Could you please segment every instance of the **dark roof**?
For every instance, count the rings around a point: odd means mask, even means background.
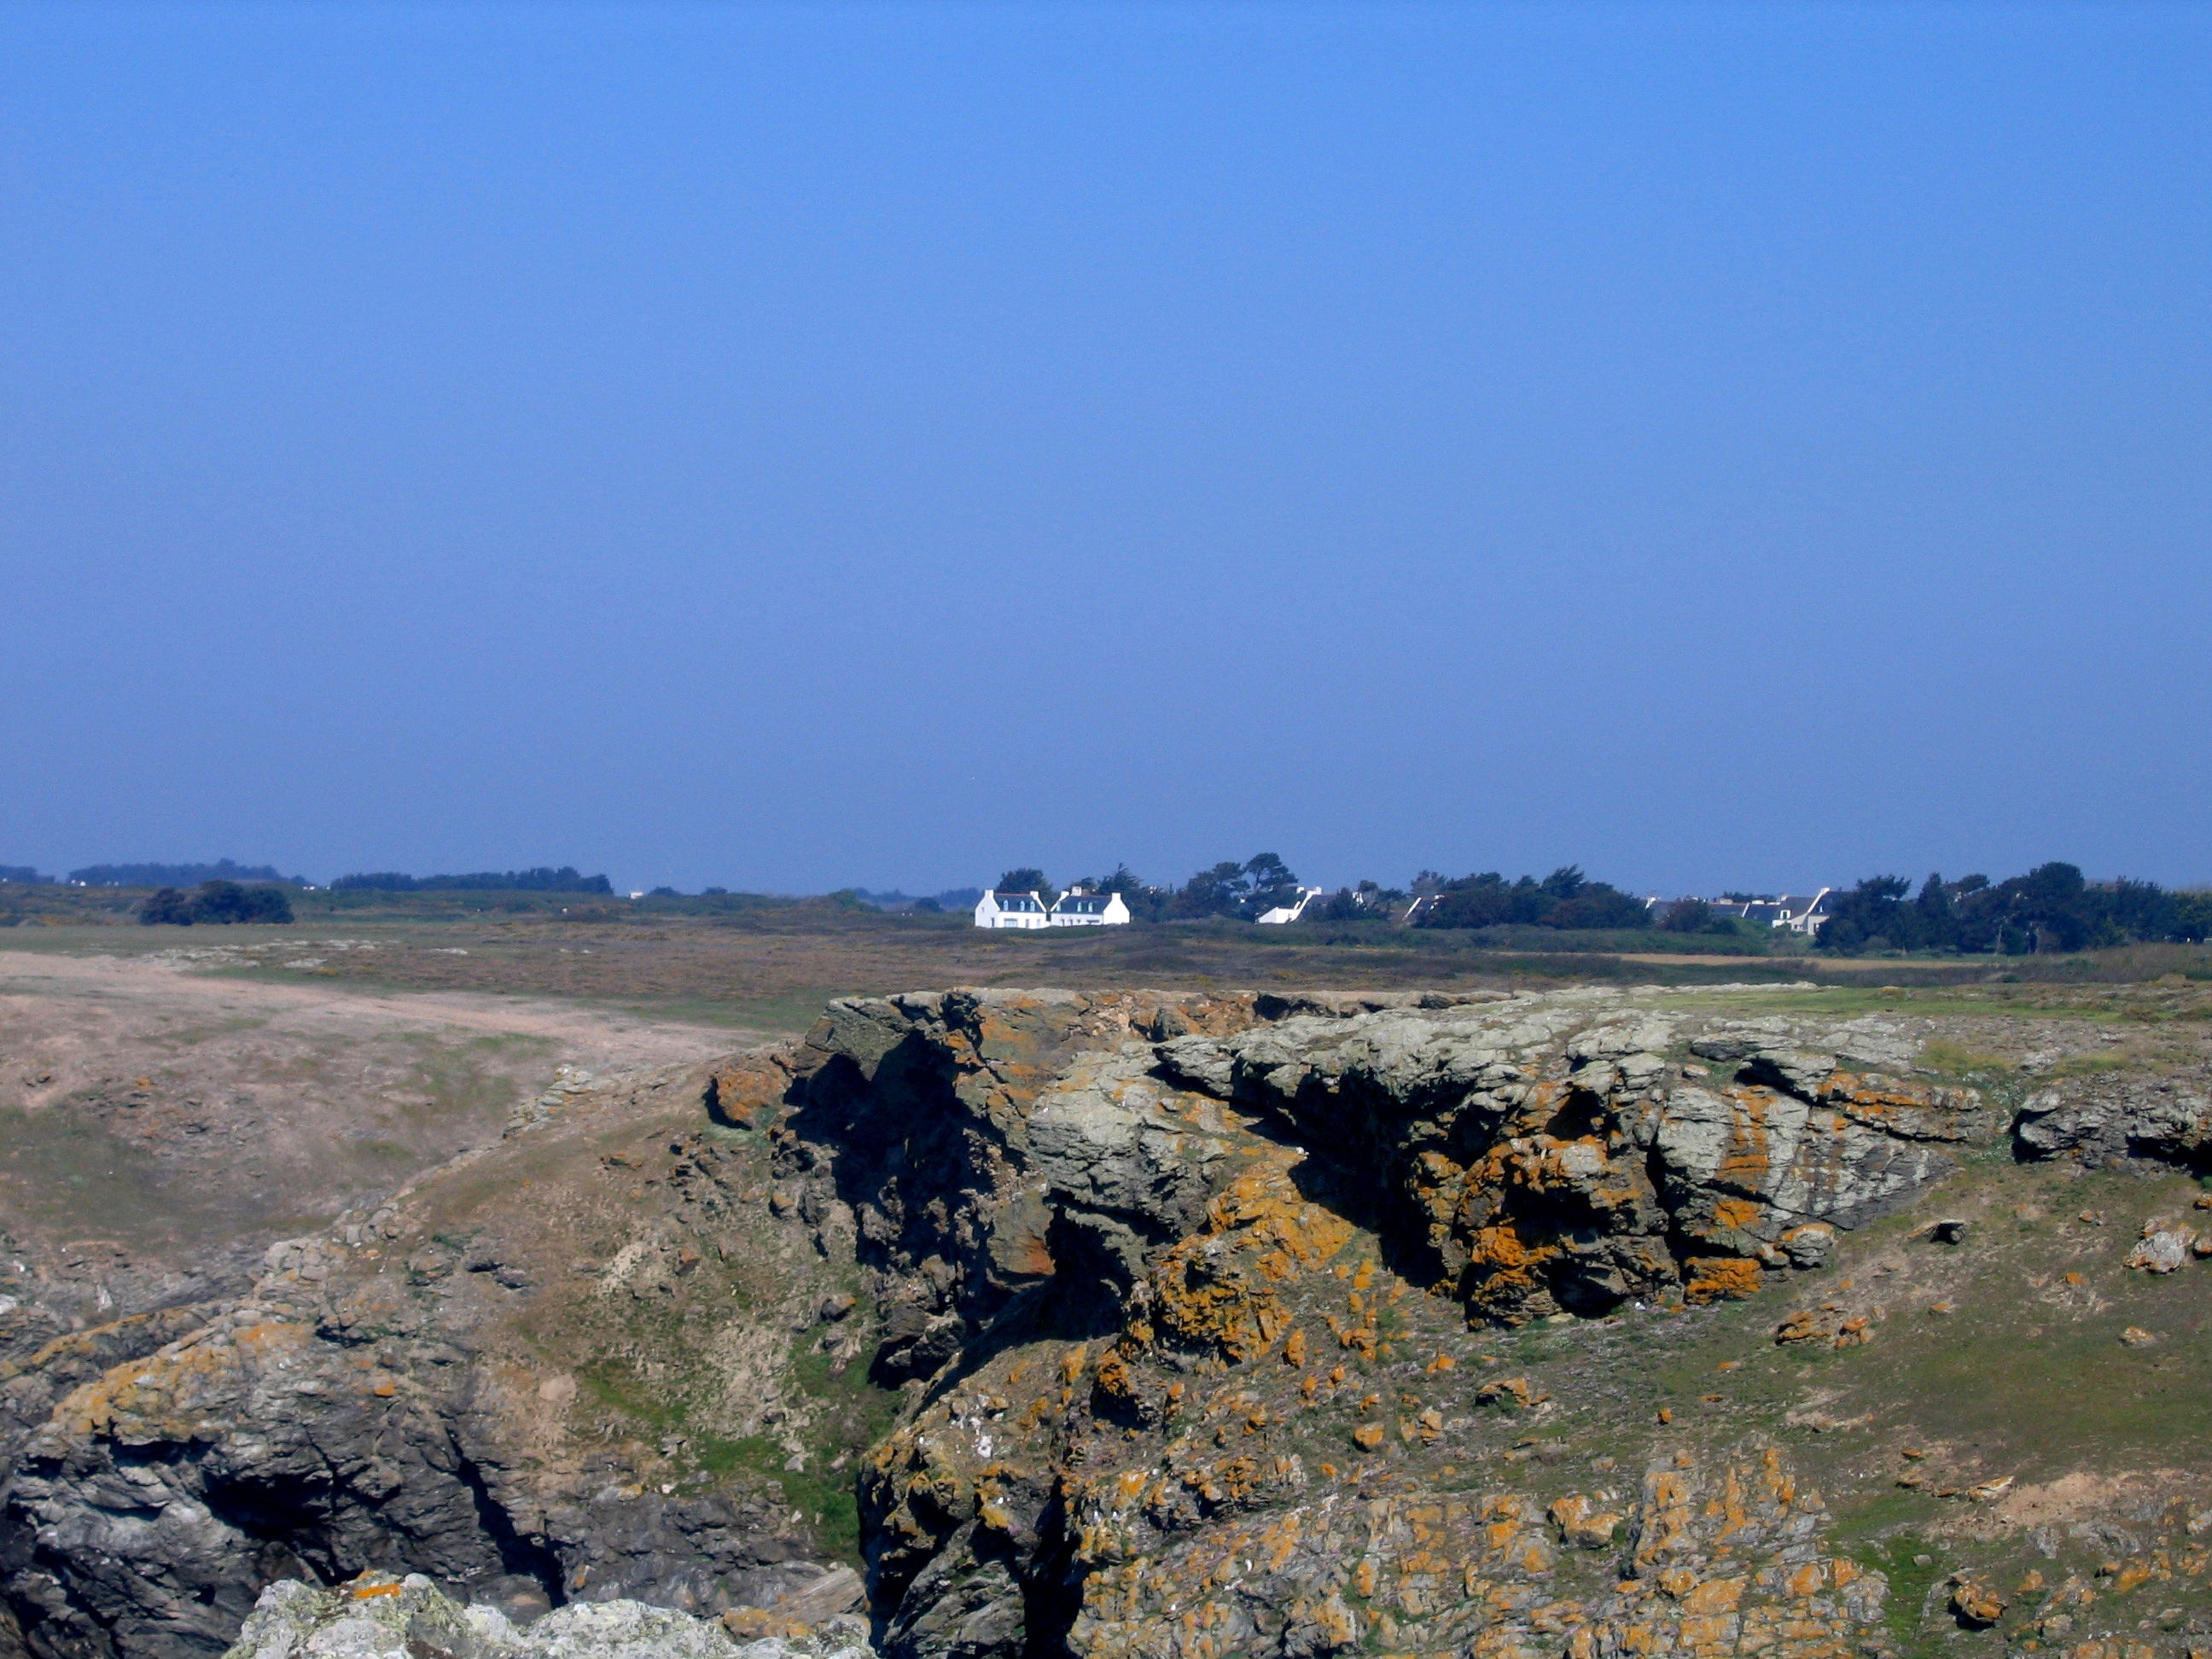
[[[1026,892],[1012,893],[1000,893],[994,890],[990,895],[994,900],[998,908],[1003,910],[1040,910],[1043,908],[1033,894]]]
[[[1091,914],[1101,913],[1110,904],[1112,895],[1071,895],[1062,896],[1054,906],[1054,909],[1074,913]]]

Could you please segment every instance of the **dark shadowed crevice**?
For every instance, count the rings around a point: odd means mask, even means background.
[[[553,1607],[562,1607],[568,1600],[565,1571],[556,1552],[542,1540],[530,1538],[519,1531],[504,1507],[494,1497],[478,1464],[457,1447],[457,1475],[471,1493],[481,1530],[495,1548],[507,1575],[527,1577],[540,1584]]]
[[[1070,1633],[1082,1607],[1082,1574],[1076,1569],[1073,1540],[1068,1535],[1068,1517],[1064,1498],[1056,1492],[1037,1519],[1038,1544],[1035,1559],[1020,1579],[1024,1607],[1023,1659],[1070,1659]]]

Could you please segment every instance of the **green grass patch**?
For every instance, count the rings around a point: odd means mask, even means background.
[[[692,1441],[691,1453],[699,1468],[720,1476],[743,1472],[777,1484],[786,1502],[809,1519],[817,1545],[826,1553],[853,1565],[862,1565],[857,1487],[859,1470],[856,1462],[835,1470],[811,1447],[803,1470],[788,1468],[789,1456],[782,1444],[764,1436],[732,1440],[702,1436]]]
[[[2106,1074],[2128,1069],[2137,1062],[2128,1057],[2115,1055],[2071,1056],[2053,1065],[2045,1075],[2053,1079],[2079,1078]]]
[[[890,1432],[903,1397],[868,1382],[863,1361],[841,1370],[805,1336],[794,1343],[787,1358],[793,1394],[808,1401],[811,1413],[798,1437],[801,1468],[789,1468],[793,1454],[787,1440],[768,1435],[730,1436],[702,1424],[691,1403],[702,1377],[692,1371],[681,1347],[686,1323],[678,1310],[668,1310],[629,1321],[628,1354],[609,1354],[575,1370],[580,1387],[594,1405],[627,1419],[653,1438],[682,1437],[677,1462],[703,1474],[755,1486],[773,1485],[787,1505],[804,1516],[819,1547],[842,1560],[860,1565],[859,1454]],[[647,1376],[628,1355],[649,1352],[664,1356],[658,1374]]]
[[[1916,1534],[1904,1532],[1870,1544],[1858,1558],[1860,1564],[1884,1573],[1890,1586],[1883,1618],[1901,1659],[1931,1659],[1945,1650],[1941,1633],[1929,1628],[1929,1607],[1934,1593],[1946,1572],[1943,1551]]]
[[[1970,1084],[2008,1078],[2017,1074],[2016,1065],[2000,1055],[1979,1051],[1955,1042],[1935,1039],[1924,1044],[1919,1059],[1919,1069]]]

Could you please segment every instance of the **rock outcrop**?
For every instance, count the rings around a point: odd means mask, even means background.
[[[1846,1546],[1787,1436],[1850,1430],[1818,1410],[1731,1418],[1720,1391],[1693,1425],[1650,1389],[1650,1372],[1738,1302],[1796,1284],[1807,1306],[1760,1316],[1745,1338],[1775,1364],[1852,1364],[1889,1316],[1832,1267],[1866,1231],[1975,1155],[2195,1157],[2194,1096],[2146,1091],[2142,1109],[2032,1101],[2024,1113],[1920,1066],[1924,1023],[1756,1013],[1757,995],[1583,990],[1414,998],[964,991],[835,1001],[805,1042],[694,1072],[549,1093],[507,1138],[331,1235],[274,1250],[251,1296],[48,1351],[0,1382],[25,1438],[0,1534],[6,1596],[37,1659],[214,1659],[271,1581],[418,1573],[537,1632],[582,1630],[631,1601],[726,1620],[701,1642],[793,1642],[861,1601],[886,1659],[1472,1654],[1488,1659],[1885,1656],[1895,1649],[1889,1577]],[[508,1653],[490,1615],[444,1611],[416,1587],[433,1654]],[[342,1592],[297,1589],[246,1632],[334,1628]],[[1956,1221],[1945,1261],[1972,1257],[1987,1229]],[[2145,1285],[2181,1255],[2144,1233]]]
[[[806,1450],[793,1420],[823,1409],[793,1397],[789,1348],[842,1278],[765,1200],[764,1151],[704,1122],[700,1073],[634,1079],[482,1155],[463,1158],[396,1202],[321,1237],[275,1246],[251,1294],[238,1302],[131,1321],[49,1345],[43,1361],[0,1385],[0,1397],[46,1414],[20,1442],[0,1539],[8,1602],[33,1653],[180,1659],[222,1652],[265,1583],[293,1575],[337,1583],[368,1570],[419,1572],[522,1615],[575,1601],[637,1596],[697,1613],[772,1603],[824,1574],[817,1516],[798,1511],[770,1470]],[[757,1447],[752,1468],[714,1466]]]
[[[624,1599],[574,1604],[518,1628],[500,1609],[482,1604],[463,1606],[447,1597],[426,1577],[368,1574],[331,1589],[294,1579],[279,1580],[264,1590],[226,1659],[872,1659],[864,1621],[842,1616],[772,1636],[742,1638],[718,1622]]]
[[[1766,1277],[1817,1268],[1833,1238],[1944,1173],[1958,1145],[1993,1127],[1978,1096],[1903,1080],[1781,1026],[1694,1020],[1573,994],[1469,1006],[1212,1019],[1237,1028],[1166,1036],[1137,1018],[1115,1045],[1037,1066],[1060,1039],[1024,1039],[1097,1017],[1085,1002],[921,997],[833,1009],[791,1090],[805,1148],[790,1167],[855,1206],[855,1237],[896,1309],[876,1364],[893,1376],[933,1370],[932,1401],[869,1459],[863,1488],[877,1599],[891,1654],[1012,1653],[1035,1641],[1081,1653],[1314,1653],[1357,1646],[1367,1627],[1412,1651],[1536,1639],[1544,1628],[1671,1647],[1666,1609],[1712,1601],[1637,1602],[1622,1589],[1556,1607],[1546,1503],[1513,1489],[1368,1491],[1383,1448],[1479,1455],[1457,1415],[1479,1389],[1433,1383],[1455,1364],[1435,1315],[1455,1306],[1458,1329],[1750,1296]],[[1778,1585],[1840,1595],[1855,1570],[1816,1563],[1806,1521],[1729,1595],[1775,1593],[1765,1619],[1821,1626],[1840,1652],[1878,1588],[1793,1612]],[[1366,1614],[1401,1553],[1420,1555],[1429,1587]],[[1301,1449],[1309,1419],[1336,1424],[1348,1468],[1322,1473]],[[939,1200],[916,1230],[901,1182],[920,1168]],[[957,1122],[969,1152],[951,1166],[936,1137]],[[1542,1601],[1551,1625],[1517,1626],[1507,1614]],[[1425,1322],[1424,1357],[1407,1352],[1407,1330]],[[1075,1344],[1042,1364],[1037,1342]],[[1771,1456],[1761,1478],[1794,1491]]]

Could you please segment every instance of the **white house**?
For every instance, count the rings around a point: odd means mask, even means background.
[[[1829,887],[1823,887],[1812,896],[1784,895],[1778,902],[1773,924],[1778,928],[1807,935],[1813,934],[1832,913],[1830,901],[1834,890]]]
[[[1069,889],[1051,908],[1048,919],[1053,927],[1085,927],[1125,925],[1130,923],[1133,918],[1121,893],[1093,893],[1079,886]]]
[[[1808,936],[1814,934],[1832,913],[1832,888],[1824,886],[1813,895],[1781,895],[1751,900],[1712,899],[1705,901],[1715,914],[1765,923],[1775,929]],[[1646,902],[1650,908],[1662,909],[1666,902],[1655,899]]]
[[[1050,915],[1036,892],[1005,893],[988,890],[975,906],[974,915],[975,927],[985,928],[1042,928],[1051,925]]]
[[[1255,918],[1256,925],[1285,925],[1297,921],[1312,900],[1322,896],[1323,889],[1299,887],[1296,905],[1274,907]]]

